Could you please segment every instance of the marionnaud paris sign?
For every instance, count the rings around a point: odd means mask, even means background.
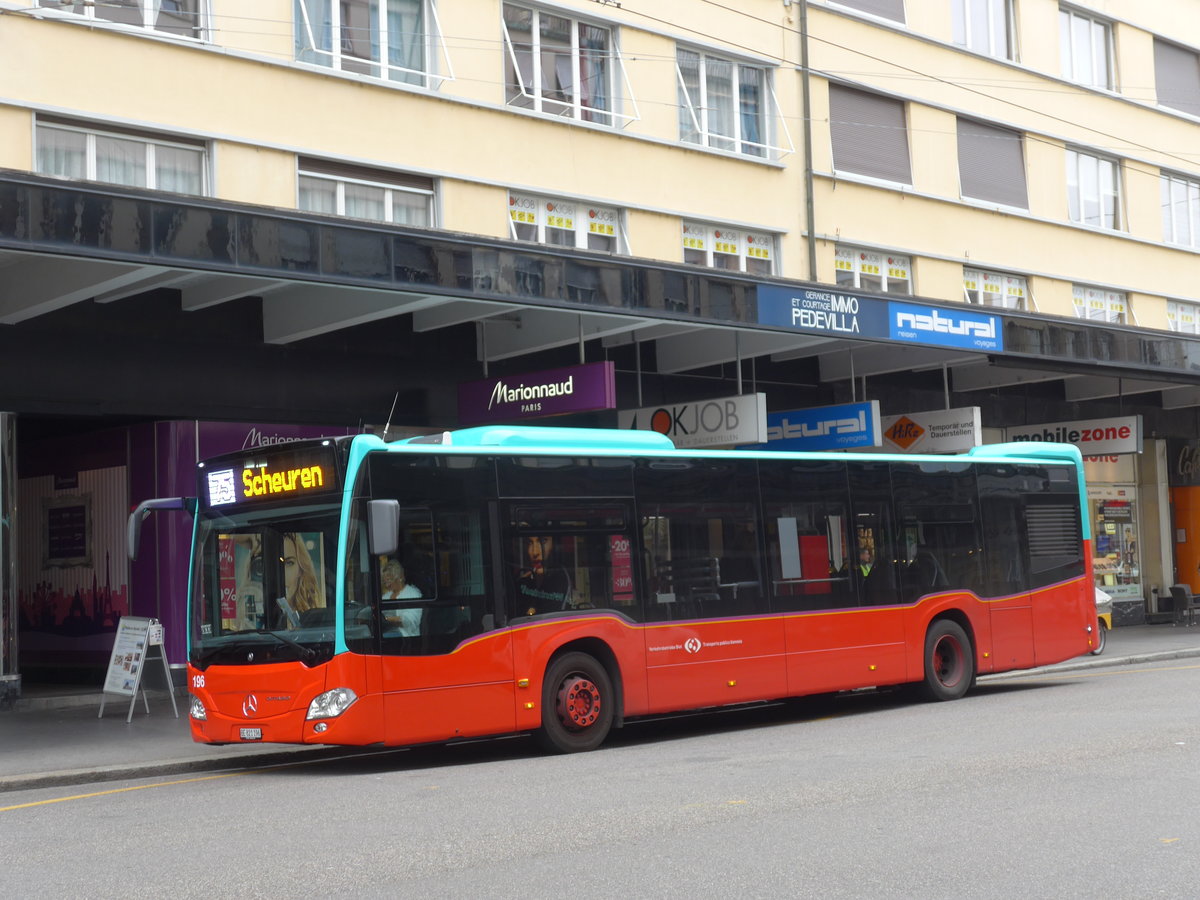
[[[880,442],[880,415],[878,401],[863,402],[769,413],[767,417],[767,442],[740,449],[791,451],[824,451],[878,446]]]
[[[594,410],[615,408],[616,400],[614,362],[606,361],[595,363],[464,383],[458,385],[458,414],[460,423],[467,425],[503,422]]]
[[[970,309],[949,309],[896,300],[890,300],[816,288],[792,289],[775,285],[758,285],[758,323],[839,337],[862,337],[993,352],[1004,351],[1002,322],[999,316]]]
[[[767,431],[767,419],[764,393],[744,395],[668,404],[618,412],[618,427],[623,428],[653,430],[669,436],[677,448],[712,448],[764,441]]]

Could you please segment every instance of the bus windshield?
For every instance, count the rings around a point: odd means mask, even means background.
[[[256,509],[227,515],[213,511],[198,523],[190,633],[190,662],[201,669],[214,663],[238,665],[297,660],[310,665],[330,659],[334,648],[334,576],[339,521],[337,504],[269,510]]]

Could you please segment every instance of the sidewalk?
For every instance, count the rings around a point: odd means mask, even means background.
[[[98,690],[41,689],[35,686],[28,689],[13,711],[0,710],[0,793],[44,787],[231,769],[252,763],[265,764],[343,755],[354,750],[340,747],[275,745],[271,744],[211,746],[192,743],[188,724],[186,695],[176,696],[180,718],[174,718],[169,696],[161,692],[151,701],[149,715],[139,697],[131,722],[127,724],[128,699],[108,697],[103,718],[98,718],[101,696]],[[1200,657],[1200,626],[1143,625],[1113,629],[1102,656],[1087,656],[1035,671],[1065,671],[1159,660]],[[982,677],[982,681],[1023,676],[1029,671]]]

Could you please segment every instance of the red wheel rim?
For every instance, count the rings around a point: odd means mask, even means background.
[[[965,666],[963,649],[957,638],[952,635],[943,635],[936,643],[933,653],[933,673],[939,683],[946,687],[951,688],[958,684],[963,676]]]
[[[591,680],[579,675],[574,675],[565,679],[560,687],[557,698],[558,714],[564,725],[574,730],[583,730],[593,725],[599,718],[602,708],[602,699],[599,689]]]

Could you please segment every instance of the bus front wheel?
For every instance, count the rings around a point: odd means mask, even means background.
[[[939,701],[958,699],[966,693],[974,679],[974,655],[969,638],[960,625],[953,621],[944,619],[933,622],[926,636],[923,693],[927,699]]]
[[[609,675],[604,666],[592,656],[581,652],[569,652],[553,660],[547,670],[542,689],[542,725],[537,734],[539,742],[548,751],[564,753],[593,750],[601,744],[610,730],[614,715],[615,695]]]

